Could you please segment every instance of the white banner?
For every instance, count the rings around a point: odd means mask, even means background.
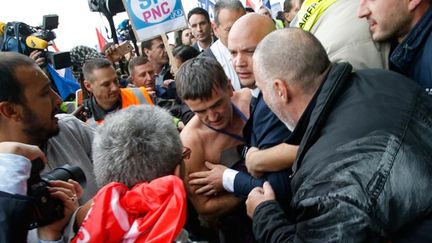
[[[180,0],[123,0],[124,5],[127,12],[136,36],[139,41],[147,40],[166,33],[187,27],[186,17]]]

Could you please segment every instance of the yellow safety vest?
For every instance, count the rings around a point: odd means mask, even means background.
[[[298,13],[297,12],[298,21],[295,27],[297,27],[302,29],[306,31],[310,31],[323,12],[334,3],[338,0],[305,0],[305,1],[302,5]]]

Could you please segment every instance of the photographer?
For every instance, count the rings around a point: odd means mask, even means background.
[[[44,173],[67,164],[79,166],[83,171],[87,179],[87,184],[81,201],[87,201],[96,193],[97,189],[93,173],[93,166],[91,158],[91,143],[93,139],[93,130],[88,126],[71,115],[58,113],[61,100],[55,92],[51,89],[49,80],[36,63],[30,57],[14,52],[0,52],[0,142],[11,141],[24,143],[38,146],[44,151],[48,159]],[[29,234],[29,242],[37,242],[36,234]]]
[[[93,166],[91,158],[91,143],[93,139],[93,129],[71,115],[63,114],[57,114],[61,101],[57,94],[50,87],[50,82],[46,76],[33,60],[21,54],[13,52],[0,52],[0,142],[7,141],[21,142],[38,146],[42,148],[48,158],[46,172],[66,164],[79,166],[84,172],[88,180],[83,198],[86,201],[92,197],[97,190],[93,174]]]
[[[41,158],[46,164],[47,160],[44,154],[37,146],[14,142],[0,142],[0,242],[27,242],[27,231],[31,221],[33,220],[33,202],[31,198],[27,196],[27,181],[30,175],[32,165],[30,161]],[[63,226],[71,214],[78,206],[78,199],[82,194],[83,190],[77,182],[70,180],[68,182],[60,181],[51,181],[49,190],[51,197],[59,199],[63,202],[64,208],[64,218],[51,224],[38,229],[38,235],[41,240],[61,240]]]

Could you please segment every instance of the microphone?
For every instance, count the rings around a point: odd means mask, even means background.
[[[48,47],[48,42],[42,39],[35,36],[28,36],[26,39],[26,45],[31,48],[34,49],[44,50],[45,49]]]

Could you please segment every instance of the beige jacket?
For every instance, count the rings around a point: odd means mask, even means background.
[[[320,41],[326,50],[332,62],[349,62],[355,69],[374,68],[381,68],[388,69],[388,57],[390,49],[390,44],[379,44],[372,41],[369,30],[369,26],[365,18],[361,19],[357,17],[357,12],[359,5],[359,0],[338,0],[327,9],[319,18],[312,28],[311,31]]]

